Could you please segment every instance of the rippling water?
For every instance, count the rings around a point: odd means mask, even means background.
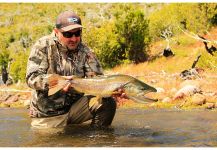
[[[95,130],[90,128],[88,124],[76,125],[72,125],[63,130],[58,131],[56,130],[49,130],[41,131],[35,130],[30,127],[30,120],[25,109],[1,108],[0,111],[0,146],[4,147],[8,146],[13,147],[57,147],[212,147],[217,146],[217,122],[216,111],[207,111],[203,110],[191,111],[165,110],[153,110],[131,109],[118,109],[111,128],[104,130]]]

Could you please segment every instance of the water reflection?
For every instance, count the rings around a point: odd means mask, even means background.
[[[38,130],[30,127],[30,120],[27,114],[27,110],[21,109],[13,109],[0,109],[0,146],[2,147],[6,146],[43,147],[171,147],[169,146],[176,147],[202,147],[217,146],[217,123],[216,112],[210,111],[188,111],[166,110],[150,110],[128,109],[119,109],[111,127],[105,130],[97,130],[90,127],[89,123],[78,125],[72,125],[62,129]]]
[[[89,124],[83,124],[81,125],[71,125],[63,129],[56,129],[42,130],[32,129],[32,132],[34,132],[35,137],[33,141],[26,144],[25,146],[33,146],[31,145],[38,146],[53,146],[57,147],[61,146],[80,147],[84,147],[95,146],[93,147],[102,146],[107,146],[107,144],[115,143],[114,129],[112,128],[105,129],[103,130],[99,130],[91,128]]]

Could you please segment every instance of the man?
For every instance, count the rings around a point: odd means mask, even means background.
[[[49,86],[55,86],[58,81],[53,81],[48,83],[48,77],[52,74],[58,74],[65,77],[67,79],[73,79],[73,75],[80,77],[90,77],[103,74],[101,66],[98,60],[91,50],[81,42],[82,26],[80,17],[70,11],[60,13],[56,20],[56,27],[54,29],[52,34],[41,38],[36,42],[32,48],[28,61],[26,77],[26,81],[29,87],[35,90],[34,91],[30,106],[30,116],[32,117],[32,121],[31,125],[34,127],[43,128],[64,127],[70,124],[78,124],[92,119],[91,124],[94,127],[108,127],[112,122],[116,109],[116,101],[111,97],[102,99],[102,101],[97,100],[94,96],[84,94],[76,92],[70,85],[66,85],[63,89],[52,95],[48,96]]]

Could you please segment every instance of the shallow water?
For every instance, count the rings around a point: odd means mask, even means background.
[[[27,109],[4,108],[0,108],[0,147],[67,147],[213,147],[217,146],[217,122],[216,111],[207,111],[203,110],[191,111],[165,110],[153,110],[131,109],[118,109],[111,128],[104,130],[95,130],[90,128],[88,124],[76,125],[72,125],[61,131],[53,130],[45,130],[40,131],[30,128],[30,120],[27,114]]]

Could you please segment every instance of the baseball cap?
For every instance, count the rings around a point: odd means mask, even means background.
[[[65,12],[60,13],[57,18],[56,21],[56,28],[60,29],[64,31],[70,31],[70,30],[78,28],[82,28],[81,21],[80,17],[78,15],[71,11],[63,11]]]

